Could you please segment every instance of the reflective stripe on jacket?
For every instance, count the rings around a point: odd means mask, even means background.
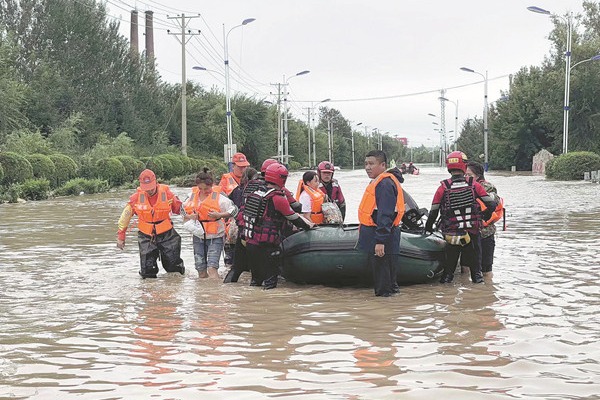
[[[239,184],[238,180],[236,178],[233,174],[234,173],[227,173],[223,174],[220,182],[219,185],[225,195],[229,196],[229,195]]]
[[[376,200],[376,187],[384,178],[390,178],[396,186],[398,193],[396,200],[396,206],[394,210],[397,214],[393,222],[393,226],[399,226],[404,212],[404,200],[403,191],[397,179],[392,173],[384,172],[372,181],[367,187],[359,206],[358,215],[360,224],[367,226],[377,226],[377,223],[373,219],[373,212],[377,209]]]
[[[159,184],[157,186],[157,200],[154,206],[151,205],[147,193],[138,187],[138,199],[134,206],[135,213],[138,215],[138,229],[143,233],[150,236],[163,233],[173,228],[173,226],[170,218],[171,204],[167,196],[168,186]]]

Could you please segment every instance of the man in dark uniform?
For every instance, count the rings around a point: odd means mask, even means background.
[[[359,207],[359,237],[357,245],[357,249],[367,253],[369,266],[373,274],[375,296],[388,297],[399,291],[396,270],[400,252],[400,226],[404,210],[404,200],[403,191],[400,184],[404,180],[398,168],[387,169],[387,156],[382,150],[374,150],[367,153],[365,160],[365,169],[368,175],[372,180],[366,189]]]

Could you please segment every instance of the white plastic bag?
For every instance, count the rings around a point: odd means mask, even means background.
[[[183,229],[187,231],[200,238],[204,238],[204,234],[205,232],[202,225],[199,221],[192,219],[190,219],[183,224]]]

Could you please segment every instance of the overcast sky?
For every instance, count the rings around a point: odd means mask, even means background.
[[[326,98],[333,99],[327,105],[341,111],[345,118],[368,127],[409,139],[409,145],[438,144],[439,138],[432,121],[441,122],[426,114],[440,115],[439,89],[447,88],[446,98],[458,103],[459,121],[483,114],[483,85],[481,76],[459,70],[464,66],[489,76],[489,102],[497,100],[508,87],[509,76],[524,66],[540,65],[552,50],[548,36],[553,26],[550,17],[528,11],[526,7],[534,5],[562,15],[569,11],[582,13],[582,1],[578,0],[309,0],[222,0],[204,1],[182,0],[108,0],[109,15],[121,18],[122,32],[129,38],[129,10],[135,8],[140,12],[139,42],[142,51],[144,44],[143,11],[154,10],[155,50],[159,72],[167,82],[181,82],[181,46],[175,37],[165,31],[180,32],[180,26],[166,15],[200,16],[189,21],[188,28],[201,34],[190,39],[187,45],[187,78],[210,88],[214,86],[224,91],[223,40],[223,23],[228,31],[247,18],[256,18],[254,22],[231,31],[228,37],[231,84],[231,93],[242,92],[260,99],[274,100],[272,83],[282,83],[285,76],[289,81],[291,111],[295,118],[306,120],[305,108]],[[455,105],[446,102],[446,130],[454,130]],[[197,64],[220,73],[192,70]],[[309,74],[288,79],[302,70],[310,70]]]

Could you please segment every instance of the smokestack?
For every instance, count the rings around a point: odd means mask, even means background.
[[[130,49],[132,54],[137,55],[139,51],[138,36],[138,10],[132,10],[131,13],[130,36]]]
[[[147,61],[152,65],[154,64],[154,56],[155,58],[154,52],[153,29],[153,11],[145,11],[145,15],[146,19],[145,26],[146,38],[145,36],[146,57]]]

